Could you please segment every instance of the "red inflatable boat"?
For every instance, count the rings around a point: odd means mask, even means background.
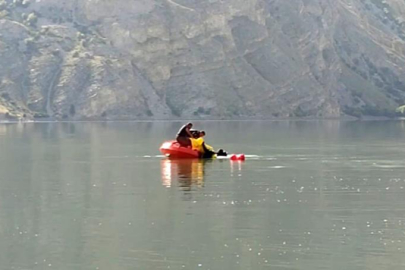
[[[199,158],[199,152],[190,148],[183,147],[176,141],[167,141],[169,142],[164,142],[160,148],[160,152],[164,155],[171,158]]]
[[[200,158],[199,152],[197,150],[193,150],[190,148],[183,147],[176,141],[167,141],[162,144],[160,148],[160,152],[167,157],[175,159],[195,159]],[[231,155],[218,157],[214,156],[213,158],[216,158],[229,159],[232,161],[245,161],[245,155],[243,154],[233,154]]]

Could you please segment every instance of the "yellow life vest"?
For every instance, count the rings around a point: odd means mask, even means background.
[[[197,150],[199,153],[204,154],[205,152],[203,145],[204,144],[204,140],[203,138],[199,138],[197,139],[191,138],[192,145],[192,149],[195,150]],[[215,152],[213,147],[207,144],[205,144],[205,148],[210,151],[213,152]],[[217,156],[215,155],[212,157],[214,158]]]
[[[203,145],[204,141],[203,138],[199,138],[197,139],[191,138],[192,148],[194,150],[196,150],[201,153],[204,153]]]

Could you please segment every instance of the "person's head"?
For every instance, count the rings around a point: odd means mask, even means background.
[[[206,135],[205,131],[200,131],[200,135],[199,133],[200,137],[204,137]]]
[[[188,123],[186,126],[190,129],[194,126],[193,125],[192,123]]]
[[[197,130],[190,129],[190,131],[193,136],[193,138],[195,138],[196,139],[200,137],[200,132]]]

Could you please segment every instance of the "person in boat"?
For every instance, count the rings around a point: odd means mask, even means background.
[[[193,136],[191,132],[190,131],[193,126],[193,124],[192,123],[188,123],[180,128],[179,132],[177,133],[176,140],[181,146],[186,147],[192,146],[191,139]]]
[[[205,141],[202,142],[203,153],[202,157],[205,158],[214,158],[212,157],[216,156],[216,152],[214,151],[213,147],[205,143]],[[203,140],[203,138],[206,134],[203,130],[201,133],[201,137]]]
[[[212,147],[205,143],[204,138],[206,134],[205,131],[200,131],[197,139],[193,138],[191,140],[192,144],[192,148],[198,151],[199,152],[201,157],[204,158],[212,158],[217,154]]]
[[[200,131],[199,131],[195,129],[190,129],[190,133],[192,134],[192,138],[197,139],[200,137]]]
[[[227,152],[222,149],[219,149],[216,153],[213,147],[205,143],[204,139],[203,138],[206,134],[205,131],[201,131],[200,134],[201,139],[202,137],[203,142],[202,141],[202,146],[204,154],[203,157],[206,158],[212,158],[214,155],[219,156],[227,156]]]

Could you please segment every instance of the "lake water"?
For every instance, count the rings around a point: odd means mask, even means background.
[[[244,164],[227,160],[199,161],[172,161],[159,157],[158,146],[164,141],[174,136],[181,123],[171,122],[139,123],[126,122],[106,123],[78,123],[8,124],[0,125],[0,269],[58,269],[62,270],[83,269],[125,270],[134,269],[241,269],[299,269],[306,270],[329,269],[405,269],[405,121],[382,122],[296,121],[267,122],[247,121],[243,122],[196,122],[195,127],[207,130],[206,141],[215,147],[249,155]]]

